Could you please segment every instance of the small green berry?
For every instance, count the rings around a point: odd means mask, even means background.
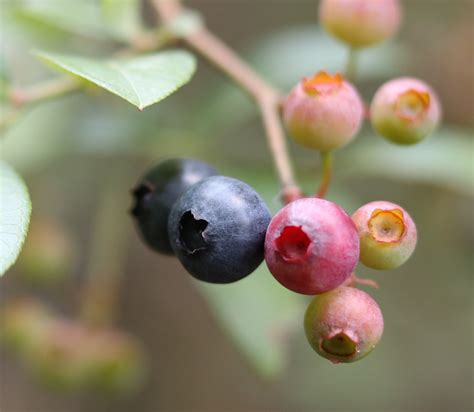
[[[440,123],[441,109],[438,98],[432,89],[425,83],[420,80],[412,78],[399,78],[387,82],[378,89],[372,101],[370,109],[370,117],[372,125],[377,133],[395,143],[408,145],[418,143],[434,131]]]
[[[384,323],[381,311],[375,300],[368,294],[358,289],[350,287],[341,287],[315,297],[307,308],[304,323],[306,335],[310,344],[317,353],[335,363],[349,363],[357,361],[368,355],[376,345],[382,336]]]
[[[360,261],[369,268],[384,270],[397,268],[409,259],[415,249],[417,238],[417,233],[416,226],[409,214],[403,208],[396,204],[384,201],[376,201],[367,204],[358,209],[352,216],[358,232],[360,240]]]

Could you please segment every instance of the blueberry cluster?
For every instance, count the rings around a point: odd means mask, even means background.
[[[370,352],[381,337],[383,329],[383,317],[377,304],[367,293],[349,287],[358,261],[376,269],[394,269],[407,260],[413,251],[416,243],[416,228],[411,218],[403,208],[390,202],[373,202],[361,207],[351,218],[338,204],[319,198],[301,198],[286,205],[272,219],[266,205],[259,195],[247,184],[234,178],[218,175],[215,169],[205,163],[191,159],[170,159],[157,164],[142,179],[133,191],[134,205],[131,212],[144,241],[154,250],[166,254],[174,254],[193,277],[206,282],[224,284],[240,280],[253,272],[264,259],[274,278],[291,291],[308,295],[318,295],[309,306],[305,320],[305,328],[309,342],[318,353],[334,362],[352,362],[362,358]]]
[[[242,181],[229,177],[218,175],[216,170],[205,163],[190,159],[171,159],[158,164],[149,171],[133,191],[135,204],[131,212],[135,219],[140,232],[146,243],[158,252],[175,255],[191,275],[198,279],[213,283],[229,283],[242,279],[254,271],[263,260],[265,235],[271,217],[267,206],[255,190]]]
[[[410,215],[399,205],[385,201],[375,201],[361,207],[350,217],[339,205],[323,199],[330,173],[331,152],[348,144],[357,137],[365,118],[369,119],[376,133],[394,143],[405,145],[416,144],[432,134],[440,123],[442,112],[438,97],[432,88],[421,80],[409,77],[393,79],[378,88],[369,106],[365,104],[357,89],[349,79],[354,76],[349,63],[346,76],[320,71],[298,82],[281,103],[282,119],[290,137],[302,146],[321,152],[323,160],[323,184],[315,197],[301,198],[300,194],[283,197],[288,203],[272,219],[264,202],[250,186],[235,179],[218,175],[214,169],[204,163],[188,159],[176,159],[161,163],[150,171],[134,191],[135,205],[132,211],[145,241],[158,252],[175,254],[189,273],[200,280],[215,283],[228,283],[241,279],[253,272],[264,258],[273,277],[289,290],[306,295],[316,295],[306,311],[305,330],[309,342],[316,352],[335,363],[356,361],[366,356],[381,338],[384,323],[380,307],[368,294],[350,286],[362,281],[353,273],[358,263],[377,270],[394,269],[406,262],[413,252],[417,241],[416,227]],[[399,0],[321,0],[320,5],[320,22],[327,31],[350,47],[352,51],[381,42],[394,35],[400,25],[401,13]]]

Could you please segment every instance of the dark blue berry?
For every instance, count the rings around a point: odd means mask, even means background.
[[[169,214],[174,204],[181,195],[193,185],[210,176],[217,174],[216,170],[207,164],[198,160],[178,158],[163,161],[154,166],[141,180],[132,193],[134,197],[134,203],[131,213],[135,220],[139,231],[143,239],[152,249],[165,254],[174,254],[169,242],[167,227]]]
[[[176,255],[190,274],[201,280],[213,283],[230,283],[243,278],[253,272],[263,260],[263,250],[266,231],[271,218],[268,208],[257,192],[244,182],[226,176],[214,176],[206,179],[190,188],[176,203],[171,212],[168,224],[170,243]]]

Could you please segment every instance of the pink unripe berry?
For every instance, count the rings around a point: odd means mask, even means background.
[[[322,71],[310,78],[306,78],[297,84],[287,97],[283,105],[283,118],[289,132],[295,141],[304,146],[324,152],[338,148],[346,144],[356,136],[362,123],[364,114],[364,105],[356,89],[339,74],[331,75]]]
[[[350,287],[341,287],[315,297],[307,308],[304,323],[307,339],[317,353],[335,363],[348,363],[360,360],[371,352],[382,336],[384,324],[382,313],[376,301],[369,295],[363,291]]]
[[[265,243],[265,259],[271,273],[285,287],[293,291],[304,294],[312,295],[326,292],[342,284],[351,274],[357,264],[359,256],[359,239],[353,222],[343,209],[334,203],[319,198],[304,198],[292,202],[279,211],[273,218],[268,228]]]
[[[320,21],[326,30],[340,40],[355,48],[365,47],[370,46],[385,40],[394,35],[400,25],[401,17],[400,5],[398,0],[322,0],[320,4],[319,15]]]
[[[415,248],[417,239],[417,233],[415,224],[410,216],[403,208],[396,204],[384,201],[376,201],[367,204],[358,209],[353,215],[352,218],[357,228],[360,240],[360,261],[365,265],[372,268],[384,270],[396,268],[408,260]]]
[[[396,143],[403,144],[413,144],[418,142],[434,131],[440,122],[441,114],[441,108],[438,98],[434,92],[426,83],[414,78],[399,78],[387,82],[378,89],[371,104],[370,111],[371,122],[375,130],[384,137]]]

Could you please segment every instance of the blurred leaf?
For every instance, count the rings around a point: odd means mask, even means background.
[[[286,346],[295,326],[301,328],[304,310],[304,298],[285,289],[276,281],[268,271],[264,263],[253,274],[238,282],[226,285],[214,285],[201,282],[196,283],[198,288],[203,294],[224,331],[231,337],[237,346],[263,377],[269,378],[276,377],[284,369],[286,361]]]
[[[0,104],[2,104],[7,101],[7,91],[9,86],[10,80],[10,73],[7,67],[7,65],[4,57],[3,54],[0,54]]]
[[[1,246],[0,261],[0,275],[4,274],[16,260],[24,242],[26,236],[30,218],[31,208],[30,200],[27,189],[20,177],[15,172],[7,163],[0,161],[0,242]]]
[[[102,10],[105,22],[110,31],[118,38],[125,40],[133,37],[141,31],[140,14],[140,0],[101,0]]]
[[[61,70],[79,76],[121,97],[139,108],[140,110],[165,98],[190,80],[196,68],[195,58],[187,52],[179,50],[170,50],[154,54],[126,59],[117,59],[99,60],[75,56],[54,54],[43,52],[37,52],[38,56],[46,62]]]
[[[291,88],[303,77],[323,69],[332,72],[344,72],[348,52],[347,48],[329,36],[314,25],[308,25],[282,29],[265,37],[255,45],[250,56],[254,65],[272,81],[276,84],[286,88]],[[357,74],[357,80],[378,80],[396,75],[402,71],[404,65],[407,60],[406,51],[399,46],[392,43],[385,43],[379,46],[360,51],[358,55]]]
[[[106,33],[106,29],[101,17],[100,9],[96,1],[84,0],[70,0],[66,1],[62,0],[51,0],[45,1],[29,0],[20,1],[14,10],[16,17],[32,25],[43,25],[69,33],[89,37],[103,37]]]
[[[389,143],[383,139],[374,135],[367,143],[362,143],[337,161],[342,165],[337,170],[348,175],[367,175],[393,178],[410,182],[418,182],[439,185],[469,195],[474,195],[473,177],[474,173],[474,148],[473,135],[471,131],[453,128],[443,128],[416,146],[399,146]]]

